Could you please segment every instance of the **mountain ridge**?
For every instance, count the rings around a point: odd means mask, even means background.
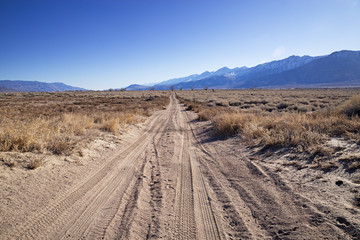
[[[35,81],[13,80],[0,80],[0,92],[47,92],[68,91],[86,91],[86,89],[75,87],[59,82],[50,83]]]
[[[343,50],[337,51],[327,55],[313,57],[308,55],[300,56],[293,55],[281,60],[277,60],[257,65],[253,67],[237,67],[232,69],[224,67],[212,72],[207,71],[200,74],[194,74],[186,77],[176,78],[164,81],[151,86],[145,86],[137,84],[135,89],[131,85],[126,88],[128,90],[148,90],[153,88],[159,90],[169,89],[171,87],[175,89],[212,88],[218,88],[227,89],[232,88],[236,89],[241,88],[260,88],[283,87],[290,88],[299,86],[303,87],[322,86],[320,87],[333,86],[360,86],[360,72],[357,70],[360,69],[360,51]],[[317,76],[317,78],[311,77],[312,76]]]

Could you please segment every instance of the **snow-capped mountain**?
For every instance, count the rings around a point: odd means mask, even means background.
[[[309,56],[291,56],[284,59],[261,64],[250,68],[244,67],[231,69],[224,67],[216,71],[212,72],[207,71],[201,74],[196,74],[185,77],[172,79],[161,82],[153,86],[156,89],[163,90],[172,87],[176,89],[205,88],[219,88],[217,89],[264,87],[287,87],[340,86],[360,86],[360,51],[354,51],[342,50],[344,51],[335,52],[329,55],[313,57]],[[136,90],[129,86],[127,90]],[[150,87],[145,88],[141,87],[143,89],[149,89]]]

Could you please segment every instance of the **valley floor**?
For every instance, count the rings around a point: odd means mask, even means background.
[[[241,145],[241,141],[236,138],[222,140],[211,135],[209,123],[196,121],[196,114],[186,110],[172,94],[170,104],[166,110],[157,111],[143,125],[116,139],[96,140],[81,156],[72,156],[51,161],[45,161],[44,165],[34,170],[6,169],[2,166],[1,172],[0,205],[0,239],[7,239],[360,239],[360,221],[359,208],[352,204],[353,197],[360,189],[360,184],[349,181],[340,173],[319,173],[315,170],[298,171],[291,166],[280,168],[276,159],[265,161],[260,158],[250,158],[251,152]]]

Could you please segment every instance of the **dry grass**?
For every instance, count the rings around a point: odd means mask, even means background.
[[[280,90],[249,89],[245,90],[215,90],[215,92],[211,91],[198,90],[190,91],[177,91],[177,95],[184,100],[187,101],[199,103],[203,103],[208,106],[222,106],[229,107],[234,110],[238,110],[250,112],[302,112],[317,112],[324,109],[329,108],[333,109],[353,96],[360,93],[360,89],[306,89]]]
[[[350,99],[344,102],[344,103],[339,106],[338,106],[336,110],[340,113],[346,114],[346,115],[350,117],[355,116],[360,116],[360,95],[355,95]]]
[[[54,93],[0,93],[0,151],[35,152],[42,152],[49,151],[55,154],[69,154],[75,149],[78,143],[87,139],[91,136],[96,136],[103,132],[108,132],[115,134],[126,125],[136,124],[151,114],[151,112],[157,109],[161,109],[168,105],[168,92],[76,92]],[[38,166],[35,161],[29,168],[34,169]]]
[[[309,150],[321,143],[330,137],[340,137],[349,136],[347,133],[359,134],[360,124],[360,118],[356,116],[350,118],[343,114],[317,113],[310,114],[294,113],[275,114],[253,113],[227,113],[218,115],[212,119],[219,132],[225,135],[231,135],[237,133],[241,135],[246,140],[254,140],[258,139],[263,146],[293,146],[305,150]]]
[[[232,99],[229,106],[220,108],[208,104],[215,101],[210,96],[205,100],[193,97],[194,102],[190,101],[190,98],[181,98],[185,104],[196,104],[200,120],[211,120],[220,134],[228,136],[236,134],[241,136],[244,141],[250,145],[254,145],[266,147],[291,147],[301,152],[305,151],[315,155],[332,155],[332,152],[328,154],[318,148],[323,144],[331,137],[340,137],[356,141],[359,141],[360,131],[360,119],[359,115],[360,103],[360,95],[352,95],[359,92],[359,90],[335,90],[305,90],[301,91],[279,90],[245,91],[239,91],[238,95],[242,94],[252,96],[259,92],[263,97],[264,93],[273,98],[265,99],[256,95],[256,100],[251,100],[251,97],[245,101],[235,103]],[[318,105],[318,109],[314,111],[303,110],[296,102],[306,105],[316,102],[318,103],[320,98],[323,104],[327,103],[327,107]],[[231,99],[231,94],[235,91],[218,91],[224,95],[217,94],[224,99]],[[286,101],[277,95],[291,96],[296,97],[292,102]],[[268,104],[275,106],[272,111],[268,111]],[[242,108],[238,106],[253,106],[254,107]],[[342,95],[343,102],[339,101]],[[182,92],[183,97],[187,95]],[[258,108],[259,104],[263,108]],[[309,99],[305,99],[308,95]]]

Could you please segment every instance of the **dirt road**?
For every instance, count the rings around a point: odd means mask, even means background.
[[[167,110],[157,112],[147,121],[147,126],[133,141],[114,156],[105,160],[103,164],[77,184],[72,186],[45,206],[40,206],[39,211],[31,215],[23,222],[0,234],[1,238],[26,239],[210,239],[351,239],[359,236],[359,230],[343,218],[330,218],[309,200],[297,193],[275,174],[253,163],[240,153],[236,145],[229,146],[218,141],[205,141],[201,136],[203,129],[196,123],[194,114],[186,111],[173,94]]]

